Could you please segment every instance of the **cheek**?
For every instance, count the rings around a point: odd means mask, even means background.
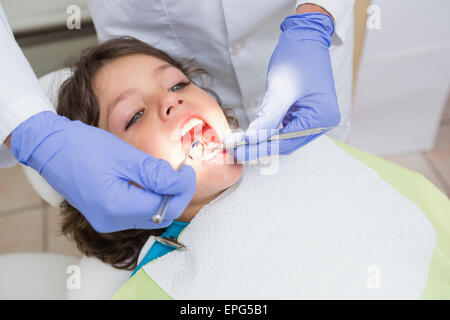
[[[162,132],[158,130],[137,130],[127,137],[124,138],[125,141],[140,150],[156,158],[160,158],[169,161],[173,165],[171,158],[172,152],[167,142],[167,137],[163,136]]]
[[[220,116],[226,119],[221,108],[218,104],[214,98],[205,91],[199,87],[193,86],[187,94],[189,101],[195,101],[195,105],[204,112],[208,113],[216,117]]]

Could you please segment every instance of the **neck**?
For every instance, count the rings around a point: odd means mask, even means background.
[[[214,199],[218,197],[221,193],[225,191],[226,189],[220,191],[219,192],[197,202],[191,202],[186,208],[178,219],[176,219],[177,221],[186,222],[190,222],[194,217],[203,207],[204,206]]]

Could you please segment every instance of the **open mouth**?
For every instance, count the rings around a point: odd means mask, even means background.
[[[209,160],[218,154],[218,150],[213,149],[220,144],[220,139],[216,131],[205,121],[199,117],[194,116],[183,125],[180,132],[180,141],[182,148],[187,155],[193,142],[196,140],[200,141],[190,153],[190,158],[194,160]]]

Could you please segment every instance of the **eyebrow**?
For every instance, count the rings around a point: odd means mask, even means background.
[[[115,98],[113,102],[108,105],[107,110],[107,119],[110,119],[109,118],[112,113],[112,112],[118,103],[126,98],[135,92],[135,89],[131,88],[124,91],[120,93],[118,97]],[[155,73],[159,73],[169,68],[178,68],[168,63],[164,63],[155,68],[151,73],[153,74]]]
[[[162,64],[154,69],[152,72],[153,73],[157,72],[161,72],[165,70],[166,69],[170,68],[174,68],[178,69],[177,67],[173,65],[168,63],[163,63],[165,64]]]
[[[119,102],[127,97],[135,91],[134,89],[127,89],[119,94],[119,95],[113,102],[109,104],[108,109],[108,110],[112,111],[114,108]],[[153,69],[152,73],[156,73],[157,72],[159,73],[169,68],[176,68],[176,67],[170,64],[166,63],[163,64]]]
[[[135,92],[135,89],[131,88],[133,89],[128,89],[122,92],[121,93],[107,108],[109,112],[113,112],[112,111],[117,104],[122,100],[123,100],[130,95]]]

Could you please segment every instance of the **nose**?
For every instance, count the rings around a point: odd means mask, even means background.
[[[173,116],[175,110],[180,107],[184,105],[184,100],[180,97],[178,93],[174,92],[166,92],[161,95],[160,100],[160,116],[162,120],[166,120]]]

